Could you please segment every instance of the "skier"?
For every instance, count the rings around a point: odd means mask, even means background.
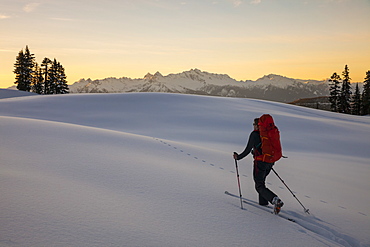
[[[255,184],[255,188],[258,193],[259,197],[259,204],[265,206],[266,206],[270,203],[274,205],[274,211],[276,215],[280,212],[281,208],[284,204],[277,195],[266,187],[265,182],[266,178],[269,174],[274,164],[275,163],[270,163],[264,162],[260,160],[256,160],[256,157],[262,154],[261,143],[262,145],[259,129],[258,123],[260,118],[255,118],[253,123],[254,129],[251,133],[246,147],[244,151],[240,155],[234,152],[233,159],[238,160],[245,158],[251,151],[254,158],[254,163],[253,176]]]

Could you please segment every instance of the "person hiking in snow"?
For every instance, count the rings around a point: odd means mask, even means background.
[[[266,178],[269,174],[274,164],[275,163],[268,163],[261,160],[255,159],[262,154],[260,131],[259,130],[259,118],[255,118],[253,124],[254,129],[251,133],[246,147],[244,151],[240,154],[234,153],[233,158],[236,160],[240,160],[247,156],[249,153],[253,153],[254,161],[253,176],[255,184],[255,188],[258,193],[260,205],[266,206],[270,203],[274,205],[274,211],[276,214],[279,213],[281,208],[284,204],[275,193],[268,189],[265,184]]]

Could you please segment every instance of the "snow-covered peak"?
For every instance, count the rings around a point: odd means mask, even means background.
[[[293,78],[288,78],[288,77],[275,74],[269,74],[262,77],[263,78],[267,78],[271,80],[284,80],[288,79],[290,80]]]
[[[270,74],[262,77],[253,82],[252,83],[253,86],[260,86],[265,87],[270,85],[275,87],[282,88],[286,88],[289,86],[291,86],[299,84],[312,84],[316,85],[323,84],[327,83],[327,80],[320,80],[322,81],[316,80],[310,80],[296,79],[283,76],[274,74]]]
[[[163,75],[159,72],[157,71],[153,76],[151,73],[147,73],[144,77],[143,79],[150,82],[156,82],[160,81],[163,77]]]
[[[293,84],[297,82],[295,81],[297,80],[274,74],[268,74],[270,75],[266,75],[261,78],[257,79],[254,84],[255,85],[266,86],[271,85],[276,87],[285,88],[288,86]]]
[[[152,79],[153,77],[153,75],[152,74],[148,72],[144,77],[143,79],[148,80]]]

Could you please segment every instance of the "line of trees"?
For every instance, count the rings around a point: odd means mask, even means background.
[[[14,73],[16,75],[14,84],[17,84],[17,89],[19,90],[38,93],[39,94],[65,94],[69,93],[69,89],[67,83],[65,71],[64,67],[55,59],[52,61],[48,58],[45,57],[40,66],[35,60],[35,56],[29,50],[28,46],[26,46],[25,50],[22,49],[18,54],[16,58]]]
[[[362,94],[357,83],[354,92],[352,96],[352,90],[350,82],[349,70],[348,65],[345,65],[344,71],[342,73],[342,77],[335,72],[333,74],[330,78],[330,93],[329,100],[331,104],[331,109],[333,112],[337,112],[356,115],[370,115],[370,71],[366,71],[366,76],[364,80],[363,89]]]

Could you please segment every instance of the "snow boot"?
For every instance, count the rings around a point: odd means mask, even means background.
[[[281,207],[285,204],[279,199],[280,198],[276,196],[276,197],[273,198],[272,203],[274,206],[274,214],[278,214],[281,210]]]

